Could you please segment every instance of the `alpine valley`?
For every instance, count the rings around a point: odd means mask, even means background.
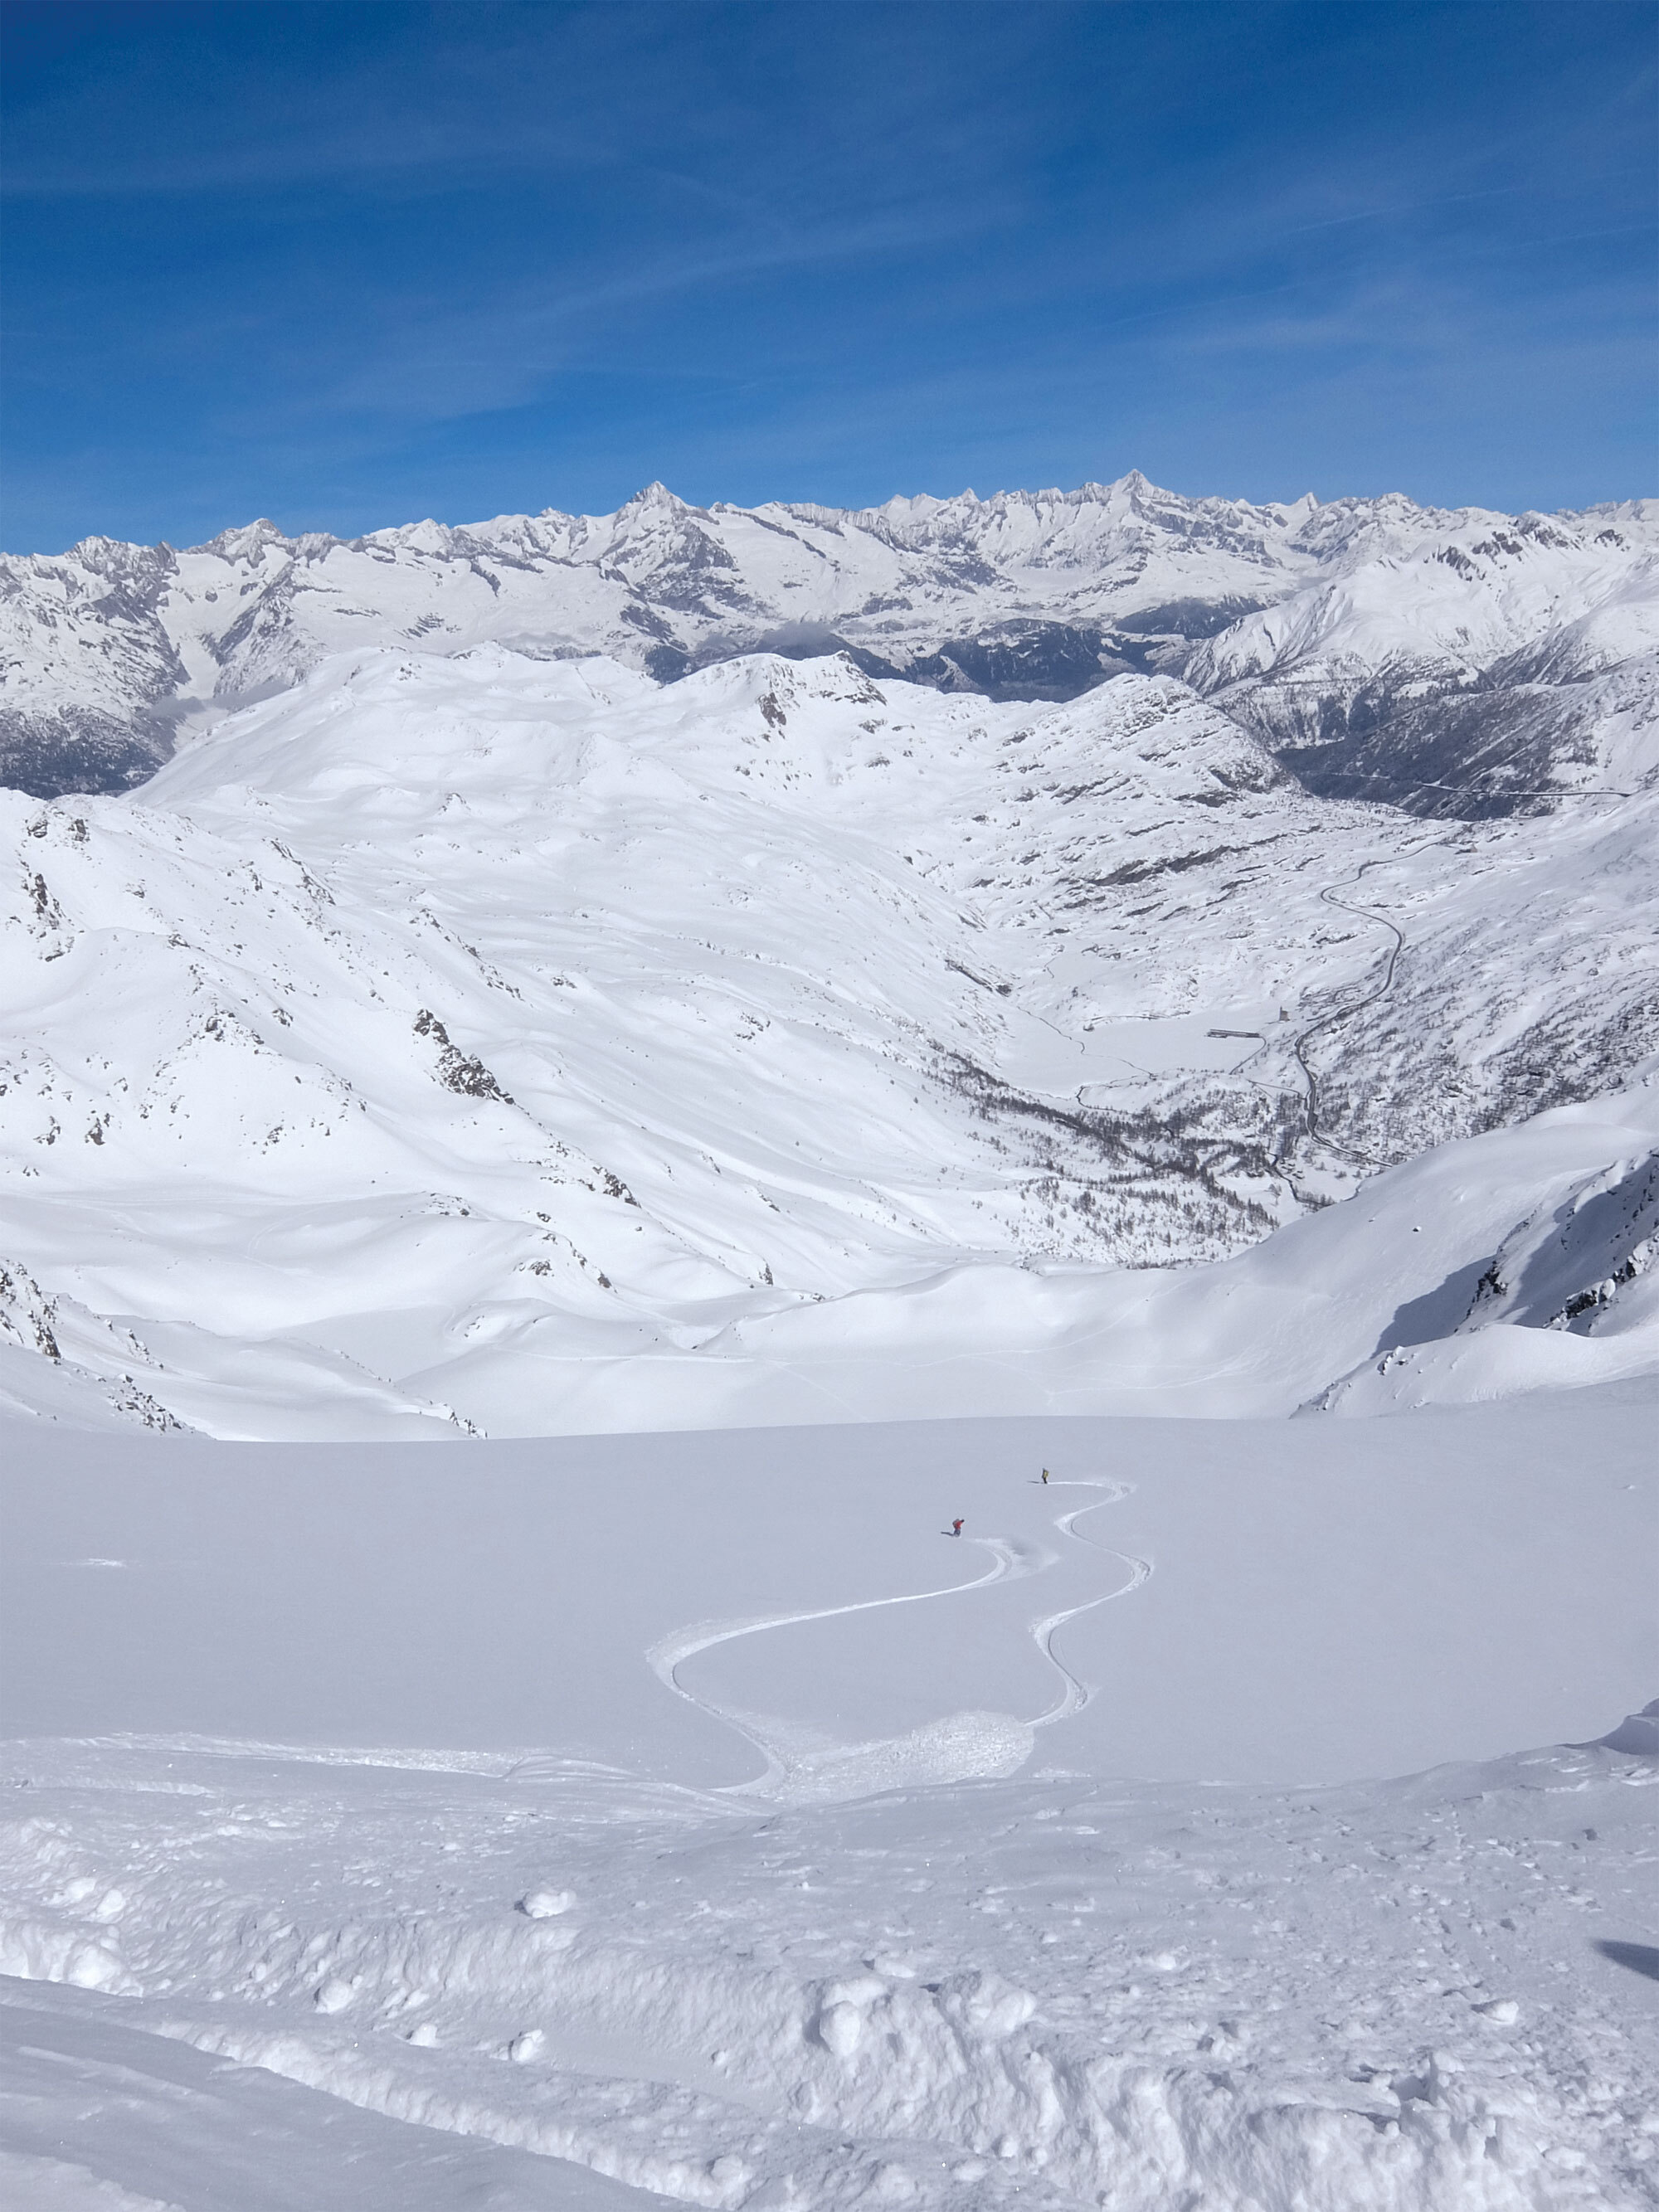
[[[261,524],[185,553],[98,542],[7,567],[6,777],[0,796],[0,2197],[50,2212],[1659,2212],[1650,1790],[1659,1777],[1652,1599],[1659,1351],[1659,503],[1550,517],[1427,512],[1400,498],[1266,507],[1176,498],[1136,479],[1077,493],[702,512],[654,487],[615,514],[289,540]]]
[[[104,541],[3,564],[3,1037],[0,1039],[0,1386],[14,1412],[269,1439],[522,1435],[1006,1413],[1363,1413],[1659,1370],[1659,501],[1550,516],[1424,509],[1399,496],[1273,506],[1175,496],[1135,477],[1079,491],[896,500],[878,509],[690,507],[655,485],[617,512],[289,539],[263,522],[185,552]]]

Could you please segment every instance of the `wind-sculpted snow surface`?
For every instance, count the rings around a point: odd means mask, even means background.
[[[1074,1779],[990,1784],[755,1819],[684,1801],[640,1809],[624,1777],[519,1779],[307,1765],[222,1748],[101,1751],[40,1745],[11,1753],[33,1810],[7,1838],[7,1883],[40,1917],[7,1920],[0,2033],[34,2063],[18,2088],[57,2112],[71,2071],[82,2083],[79,2122],[40,2148],[118,2173],[143,2168],[145,2104],[162,2106],[196,2190],[223,2175],[228,2151],[178,2045],[230,2062],[246,2128],[284,2120],[264,2167],[273,2208],[334,2203],[303,2186],[307,2118],[264,2070],[406,2126],[399,2204],[450,2208],[461,2179],[428,2130],[558,2160],[544,2184],[507,2166],[490,2203],[605,2204],[568,2166],[684,2205],[966,2211],[1251,2204],[1265,2212],[1627,2212],[1652,2203],[1651,2017],[1636,1975],[1586,1952],[1585,1934],[1636,1905],[1650,1762],[1601,1751],[1547,1753],[1393,1785],[1195,1802],[1170,1790]],[[52,1971],[58,1928],[124,1965],[102,1997]],[[574,1900],[553,1919],[514,1908],[550,1869]],[[1556,1886],[1561,1860],[1595,1889],[1588,1911]],[[1586,1978],[1565,2003],[1557,1950]],[[131,1886],[107,1904],[110,1866]]]
[[[611,661],[538,663],[490,647],[450,658],[381,652],[340,660],[194,742],[133,799],[4,799],[5,1042],[0,1061],[0,1388],[39,1410],[266,1437],[501,1433],[951,1410],[966,1365],[969,1404],[1289,1412],[1350,1371],[1401,1306],[1495,1250],[1544,1200],[1557,1158],[1582,1177],[1624,1157],[1647,1094],[1607,1103],[1659,1045],[1651,799],[1595,799],[1547,819],[1426,825],[1393,811],[1309,798],[1250,737],[1167,677],[1122,677],[1074,702],[1035,709],[872,680],[843,658],[723,663],[665,689]],[[1297,1218],[1430,1147],[1474,1136],[1452,1169],[1483,1194],[1426,1243],[1362,1195],[1310,1222]],[[1291,1234],[1303,1283],[1369,1276],[1334,1328],[1305,1310],[1291,1358],[1263,1362],[1279,1240]],[[1547,1108],[1567,1110],[1556,1135],[1516,1154],[1488,1135]]]
[[[131,787],[168,756],[177,734],[307,675],[333,653],[380,647],[457,653],[489,642],[548,659],[602,653],[659,678],[764,647],[805,656],[846,645],[867,672],[1003,699],[1067,699],[1125,670],[1185,672],[1292,758],[1317,787],[1455,816],[1525,811],[1554,792],[1643,781],[1655,769],[1656,507],[1641,501],[1554,517],[1425,508],[1400,495],[1262,505],[1161,491],[1138,475],[1078,490],[896,499],[877,509],[691,507],[655,483],[609,517],[508,516],[453,529],[427,521],[346,542],[314,533],[290,540],[263,520],[184,552],[90,538],[63,555],[0,559],[0,775],[34,795]]]

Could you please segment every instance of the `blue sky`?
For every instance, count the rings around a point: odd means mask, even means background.
[[[55,550],[88,532],[185,544],[253,516],[346,534],[429,514],[451,522],[547,507],[605,512],[654,477],[694,501],[874,502],[895,493],[1075,483],[1138,468],[1173,488],[1272,499],[1400,489],[1435,502],[1552,507],[1655,490],[1656,7],[1648,0],[1412,2],[935,0],[405,6],[389,0],[131,0],[100,4],[7,7],[3,544]]]

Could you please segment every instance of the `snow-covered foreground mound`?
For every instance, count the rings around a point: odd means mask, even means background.
[[[1430,826],[1386,809],[1312,799],[1240,728],[1168,678],[1124,677],[1064,706],[1033,708],[869,681],[845,659],[732,661],[664,690],[614,662],[534,663],[492,647],[455,658],[386,652],[341,659],[185,750],[136,799],[0,800],[10,850],[0,1090],[0,1386],[13,1404],[73,1419],[173,1421],[232,1437],[495,1435],[1020,1410],[1290,1413],[1382,1353],[1478,1325],[1481,1342],[1341,1396],[1346,1411],[1653,1370],[1648,1230],[1591,1252],[1560,1299],[1471,1306],[1498,1254],[1604,1185],[1638,1194],[1659,1110],[1638,1079],[1659,1042],[1654,799],[1594,796],[1548,819]]]
[[[1395,1423],[1004,1422],[452,1447],[243,1447],[15,1429],[7,1437],[5,1811],[0,1859],[0,2176],[19,2204],[321,2212],[674,2203],[720,2208],[1243,2208],[1254,2212],[1540,2212],[1659,2203],[1650,1801],[1659,1734],[1639,1717],[1601,1746],[1499,1756],[1506,1741],[1598,1735],[1652,1679],[1650,1408],[1607,1394]],[[1407,1782],[1351,1779],[1461,1755]]]

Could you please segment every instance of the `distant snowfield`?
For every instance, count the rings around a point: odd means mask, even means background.
[[[179,1730],[266,1742],[444,1745],[485,1753],[550,1744],[695,1788],[752,1783],[766,1760],[724,1717],[671,1694],[647,1656],[702,1622],[770,1621],[780,1613],[878,1601],[872,1610],[738,1637],[680,1659],[679,1683],[722,1711],[763,1715],[844,1746],[983,1711],[1040,1724],[1018,1755],[1157,1779],[1328,1783],[1598,1733],[1622,1711],[1650,1657],[1652,1393],[1610,1389],[1379,1423],[988,1419],[422,1446],[245,1445],[8,1425],[7,1707],[11,1732],[66,1736]],[[1048,1719],[1067,1683],[1030,1625],[1088,1604],[1059,1635],[1059,1656],[1100,1689],[1083,1709]],[[222,1648],[234,1625],[234,1664],[203,1667],[194,1655]],[[973,1583],[957,1596],[912,1603],[905,1594]]]
[[[1594,1383],[1659,1370],[1654,1153],[1659,1146],[1659,855],[1650,793],[1590,796],[1538,818],[1445,824],[1308,796],[1243,729],[1170,678],[1125,676],[1060,707],[995,702],[866,678],[844,659],[733,660],[663,689],[613,662],[534,663],[492,646],[449,659],[405,652],[346,656],[188,746],[136,797],[0,801],[9,848],[0,1095],[0,1390],[13,1407],[73,1421],[167,1424],[246,1438],[523,1435],[1029,1411],[1272,1415],[1316,1401],[1350,1413]],[[1474,1298],[1501,1249],[1528,1279],[1504,1298]]]
[[[1650,1783],[1659,1778],[1656,1723],[1629,1723],[1607,1747],[1504,1756],[1515,1742],[1601,1736],[1656,1670],[1650,1572],[1659,1517],[1650,1397],[1619,1388],[1392,1422],[975,1421],[483,1444],[257,1447],[15,1427],[7,1432],[0,1939],[0,2173],[22,2205],[588,2206],[658,2196],[708,2207],[1256,2204],[1266,2211],[1644,2205],[1659,2173]]]

